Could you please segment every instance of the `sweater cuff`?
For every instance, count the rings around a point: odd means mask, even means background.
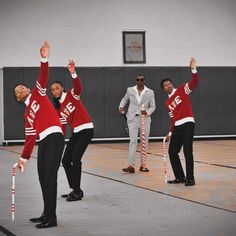
[[[198,73],[197,72],[197,69],[195,68],[191,68],[191,72],[194,74]]]
[[[21,157],[20,160],[24,162],[25,163],[29,160],[26,159]]]
[[[72,78],[75,79],[78,77],[76,71],[73,73],[71,73]]]
[[[168,135],[171,136],[172,134],[172,132],[169,132]]]
[[[48,62],[48,58],[46,57],[47,58],[42,58],[42,56],[40,61],[43,63],[44,63]]]

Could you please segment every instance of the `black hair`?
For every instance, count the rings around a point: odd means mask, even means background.
[[[160,85],[163,90],[163,86],[164,82],[168,81],[172,83],[171,79],[167,78],[165,78],[161,81]]]
[[[64,87],[63,83],[59,81],[53,81],[50,85],[51,88],[51,85],[56,84],[56,83],[62,85],[60,86]]]
[[[61,109],[60,108],[60,105],[59,98],[57,98],[53,97],[54,108],[57,110]],[[53,84],[59,84],[63,87],[64,87],[63,83],[59,81],[54,81],[50,84],[50,88]]]
[[[144,78],[145,81],[145,75],[140,73],[140,74],[137,75],[136,78],[139,77],[139,76]]]

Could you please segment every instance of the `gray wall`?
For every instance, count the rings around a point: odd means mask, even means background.
[[[39,57],[38,50],[42,41],[46,39],[51,43],[52,49],[50,61],[52,66],[65,66],[69,58],[74,58],[81,67],[94,66],[123,66],[122,55],[122,30],[146,30],[147,61],[146,66],[187,66],[191,56],[195,56],[198,60],[198,64],[202,66],[236,66],[236,13],[236,0],[230,0],[103,0],[9,0],[5,1],[0,0],[0,49],[1,53],[0,62],[0,67],[13,66],[38,66]]]

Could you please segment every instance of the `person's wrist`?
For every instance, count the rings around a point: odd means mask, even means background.
[[[21,161],[24,163],[26,163],[28,160],[24,158],[21,157],[20,160]]]

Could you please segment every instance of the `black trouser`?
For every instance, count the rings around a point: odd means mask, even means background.
[[[65,170],[69,185],[70,188],[78,192],[82,190],[80,188],[81,180],[82,164],[81,160],[84,153],[88,145],[92,138],[94,133],[94,129],[92,128],[90,129],[85,129],[77,133],[73,133],[67,144],[65,152],[62,161],[63,166]]]
[[[57,175],[64,147],[64,136],[60,133],[52,133],[39,142],[38,149],[38,171],[39,179],[42,191],[43,198],[44,204],[44,209],[43,213],[47,216],[51,218],[56,216],[56,209],[57,187]]]
[[[193,170],[194,168],[193,155],[193,140],[195,125],[193,122],[188,122],[184,124],[179,126],[175,126],[174,129],[173,134],[172,132],[169,148],[169,155],[173,171],[176,179],[184,179],[185,177],[182,166],[180,160],[178,153],[180,152],[182,145],[185,158],[186,164],[186,178],[188,179],[192,179],[194,178],[194,174]]]

